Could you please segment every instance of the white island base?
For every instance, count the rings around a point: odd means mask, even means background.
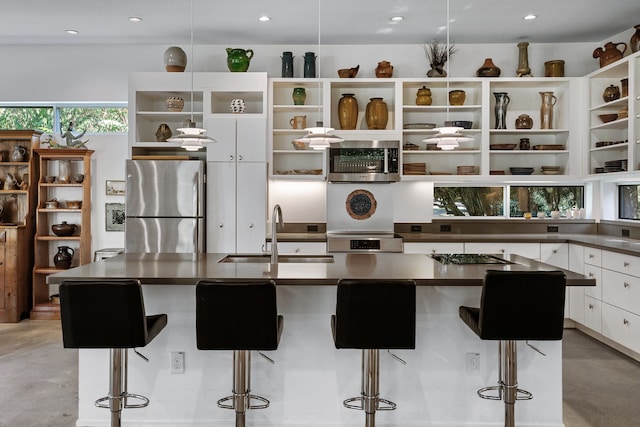
[[[397,410],[377,412],[376,419],[377,426],[504,426],[504,402],[479,399],[476,389],[497,383],[497,341],[482,341],[458,319],[458,305],[479,306],[481,286],[459,287],[417,286],[417,330],[415,350],[399,350],[394,352],[408,363],[404,366],[382,350],[381,355],[380,384],[381,396],[397,403]],[[266,354],[276,361],[274,366],[256,353],[252,352],[251,391],[270,400],[270,408],[247,412],[247,426],[306,426],[311,427],[364,426],[364,412],[344,408],[341,401],[360,394],[361,351],[335,348],[331,337],[330,316],[335,310],[335,286],[302,286],[278,286],[278,310],[284,317],[284,330],[278,350]],[[142,409],[125,409],[122,414],[123,426],[234,426],[234,411],[216,407],[217,400],[232,393],[232,351],[198,351],[195,342],[195,287],[182,285],[142,285],[147,314],[168,313],[168,325],[147,347],[139,350],[150,359],[149,364],[129,351],[129,391],[150,397],[150,406]],[[520,427],[539,426],[562,427],[562,362],[560,341],[532,342],[545,353],[546,357],[518,342],[518,378],[520,387],[533,393],[533,400],[516,402],[516,424]],[[94,407],[94,400],[107,394],[109,350],[79,350],[79,418],[76,426],[109,426],[109,410]],[[185,373],[170,373],[170,355],[172,351],[185,351]],[[467,353],[478,353],[480,362],[476,370],[467,366]]]

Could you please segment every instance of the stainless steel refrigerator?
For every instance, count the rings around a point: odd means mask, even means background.
[[[162,252],[177,253],[205,252],[205,165],[203,161],[189,160],[128,160],[126,164],[126,191],[125,252],[158,253]]]

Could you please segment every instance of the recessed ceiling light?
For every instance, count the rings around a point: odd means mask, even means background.
[[[77,30],[67,29],[69,30],[65,30],[66,33],[71,35],[75,35],[79,34],[79,31]]]
[[[537,15],[531,14],[527,15],[522,18],[525,20],[532,20],[537,18]]]
[[[404,20],[404,17],[402,16],[392,16],[390,19],[391,21],[396,22]]]
[[[268,16],[260,16],[258,19],[259,21],[264,22],[270,21],[272,19]]]
[[[143,19],[140,17],[134,16],[132,16],[127,19],[131,22],[135,22],[133,23],[141,22]]]

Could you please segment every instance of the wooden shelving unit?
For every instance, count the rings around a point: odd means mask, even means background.
[[[33,291],[33,306],[30,319],[60,319],[59,305],[52,302],[51,296],[57,293],[57,289],[50,289],[46,282],[46,276],[59,271],[54,265],[53,259],[59,246],[69,246],[74,252],[72,267],[91,262],[91,157],[94,151],[82,149],[35,149],[41,179],[37,180],[38,190],[38,201],[36,211],[36,229],[34,245]],[[75,235],[62,237],[54,235],[51,230],[51,226],[62,221],[78,225]],[[62,183],[57,181],[50,183],[44,181],[44,176],[57,176],[61,161],[70,163],[70,181]],[[81,200],[81,208],[66,208],[66,200]],[[46,208],[46,202],[55,199],[59,202],[58,208]],[[73,177],[78,174],[84,174],[84,180],[80,183],[76,182]]]

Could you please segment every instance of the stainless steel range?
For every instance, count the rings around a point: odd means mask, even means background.
[[[403,238],[393,232],[394,183],[328,183],[327,188],[327,252],[359,252],[363,253],[382,252],[403,252]]]

